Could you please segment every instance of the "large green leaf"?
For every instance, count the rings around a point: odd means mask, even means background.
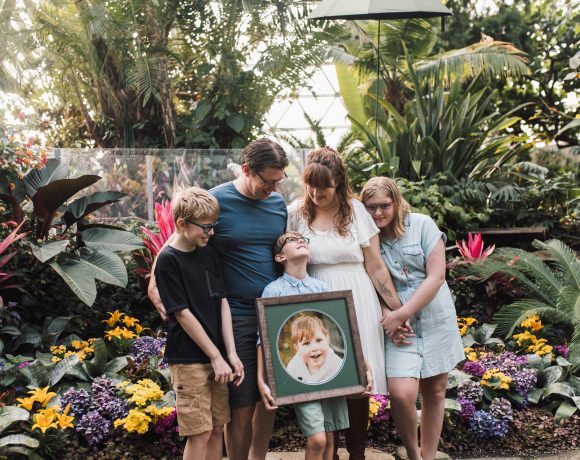
[[[24,409],[19,407],[13,406],[5,406],[0,408],[0,434],[13,423],[20,421],[25,421],[29,419],[30,414]]]
[[[451,389],[456,387],[463,382],[472,378],[472,376],[462,371],[456,369],[452,369],[448,374],[448,380],[447,389]]]
[[[79,362],[79,358],[77,354],[73,354],[58,362],[54,368],[49,374],[49,386],[53,386],[57,384],[69,371],[72,368]]]
[[[556,394],[562,396],[572,399],[575,395],[576,397],[575,392],[573,387],[566,383],[562,382],[558,382],[548,385],[545,389],[543,395],[544,398],[548,396]]]
[[[94,303],[96,296],[96,286],[93,271],[86,263],[70,259],[62,262],[53,261],[49,264],[63,279],[80,300],[89,306]]]
[[[69,204],[64,211],[62,217],[68,228],[82,218],[106,205],[116,202],[127,195],[124,193],[116,191],[107,191],[103,192],[96,192],[90,195],[85,196],[78,199]]]
[[[141,238],[130,232],[122,230],[115,230],[96,227],[85,230],[81,234],[82,240],[87,247],[97,250],[101,249],[109,251],[131,251],[140,249],[144,247],[144,244]]]
[[[94,367],[95,372],[94,376],[99,376],[105,373],[108,369],[106,368],[107,364],[107,350],[103,338],[98,338],[93,342],[92,347],[94,351],[94,356],[91,361]]]
[[[40,262],[45,263],[50,259],[64,251],[69,244],[69,240],[61,240],[57,241],[53,241],[37,246],[31,243],[30,244],[33,254]]]
[[[46,185],[38,188],[32,199],[35,206],[35,213],[40,216],[37,212],[37,207],[39,207],[48,214],[52,214],[70,198],[80,191],[92,185],[100,179],[100,176],[94,175],[85,175],[80,177],[72,179],[61,179],[53,181]]]
[[[49,377],[49,373],[47,367],[42,364],[38,359],[30,365],[19,370],[22,375],[26,378],[27,382],[26,386],[30,388],[35,388],[42,387],[46,386]]]
[[[81,248],[80,253],[80,261],[89,266],[92,271],[94,278],[107,283],[121,287],[125,287],[128,281],[128,277],[126,268],[121,258],[113,252],[102,250],[94,250],[86,248]]]
[[[567,419],[573,415],[578,409],[576,405],[572,404],[567,401],[563,401],[559,406],[554,416],[554,420],[557,424],[562,420]]]
[[[352,66],[348,66],[343,64],[336,64],[335,66],[340,93],[348,113],[351,117],[357,120],[365,120],[366,118],[364,107],[364,102],[358,84],[358,78],[355,70]]]
[[[16,435],[11,435],[0,438],[0,448],[11,445],[23,445],[33,449],[39,447],[39,441],[29,436],[24,435],[20,434],[14,434]]]
[[[33,197],[35,194],[38,188],[42,187],[55,180],[64,179],[68,176],[68,167],[56,159],[49,159],[46,166],[41,169],[33,169],[23,177],[24,183],[29,197]]]
[[[128,365],[128,361],[126,356],[122,356],[113,359],[106,364],[105,369],[107,373],[115,374],[119,372],[123,369]]]

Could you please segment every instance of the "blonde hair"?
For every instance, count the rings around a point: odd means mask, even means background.
[[[346,236],[350,235],[349,227],[353,220],[353,213],[351,205],[352,193],[349,183],[344,163],[338,153],[333,147],[326,146],[315,150],[309,153],[303,175],[303,182],[309,186],[324,188],[335,187],[338,200],[339,208],[335,221],[336,229],[339,235]],[[316,212],[316,206],[308,194],[306,194],[303,203],[302,212],[309,226],[314,221]]]
[[[394,208],[394,218],[391,227],[395,234],[396,238],[402,238],[405,232],[404,221],[405,217],[411,212],[411,207],[402,195],[396,183],[393,179],[385,177],[373,177],[364,186],[360,195],[361,201],[365,204],[372,197],[378,194],[383,194],[392,199]]]
[[[220,212],[220,208],[217,199],[204,189],[197,187],[191,187],[176,194],[172,200],[172,212],[175,223],[180,218],[187,220],[203,220],[207,219],[216,220]]]
[[[291,333],[292,341],[295,346],[302,342],[309,340],[315,335],[316,329],[320,329],[323,334],[328,338],[329,334],[327,329],[321,319],[315,316],[300,316],[291,323]]]

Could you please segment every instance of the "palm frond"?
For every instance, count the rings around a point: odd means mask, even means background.
[[[161,56],[148,56],[142,55],[136,59],[127,69],[127,81],[128,85],[134,88],[139,98],[143,98],[143,105],[144,107],[152,96],[157,100],[161,102],[161,91],[164,80],[164,73],[162,67]]]
[[[580,291],[575,287],[571,285],[565,285],[560,291],[560,293],[556,307],[557,308],[562,311],[564,311],[575,321],[580,325]]]
[[[530,71],[526,60],[523,56],[523,52],[510,43],[492,40],[486,40],[467,47],[446,52],[438,56],[417,63],[416,68],[421,79],[432,80],[438,77],[442,71],[447,82],[470,79],[481,73],[486,78],[529,75]]]
[[[580,290],[580,263],[572,249],[559,240],[553,239],[546,242],[535,241],[533,246],[543,249],[548,250],[551,256],[555,259],[555,263],[559,268],[566,283],[570,283]]]
[[[536,256],[526,251],[512,248],[503,248],[498,250],[498,254],[509,260],[514,260],[513,266],[516,269],[521,271],[526,274],[535,282],[541,290],[551,298],[556,300],[562,287],[562,282],[555,275],[545,263]],[[516,255],[519,258],[515,260]]]
[[[519,326],[521,322],[530,316],[537,315],[551,322],[570,325],[570,317],[552,306],[537,300],[526,299],[517,301],[511,304],[505,305],[493,316],[493,322],[497,324],[496,332],[504,336],[506,339],[510,337],[515,329]]]

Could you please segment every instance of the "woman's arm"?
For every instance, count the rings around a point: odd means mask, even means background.
[[[411,316],[426,306],[435,296],[445,281],[445,248],[443,240],[439,240],[431,252],[427,260],[426,267],[426,277],[409,301],[398,310],[390,312],[383,316],[383,325],[388,335],[392,337],[397,331],[398,327],[411,318]]]
[[[380,254],[379,243],[379,238],[377,234],[369,239],[370,247],[363,248],[364,262],[364,266],[375,288],[383,299],[389,309],[394,311],[400,308],[401,303],[396,293],[395,287],[390,275]],[[383,307],[383,313],[388,310]]]

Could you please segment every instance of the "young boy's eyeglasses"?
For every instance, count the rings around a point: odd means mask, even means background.
[[[280,179],[276,180],[268,180],[264,179],[260,173],[256,171],[256,173],[260,179],[261,179],[265,186],[269,187],[278,186],[282,183],[288,178],[286,173],[284,171],[284,177]]]
[[[193,221],[189,220],[186,219],[185,222],[195,225],[201,228],[202,228],[204,234],[208,234],[215,228],[215,224],[200,224]]]
[[[292,237],[287,237],[280,248],[280,253],[284,247],[287,243],[298,243],[296,244],[303,243],[307,245],[308,245],[310,241],[310,239],[306,237],[294,237],[290,236]]]
[[[374,215],[379,209],[383,212],[387,211],[388,210],[392,207],[393,203],[389,202],[390,203],[384,203],[373,205],[365,205],[366,210],[371,214]]]

